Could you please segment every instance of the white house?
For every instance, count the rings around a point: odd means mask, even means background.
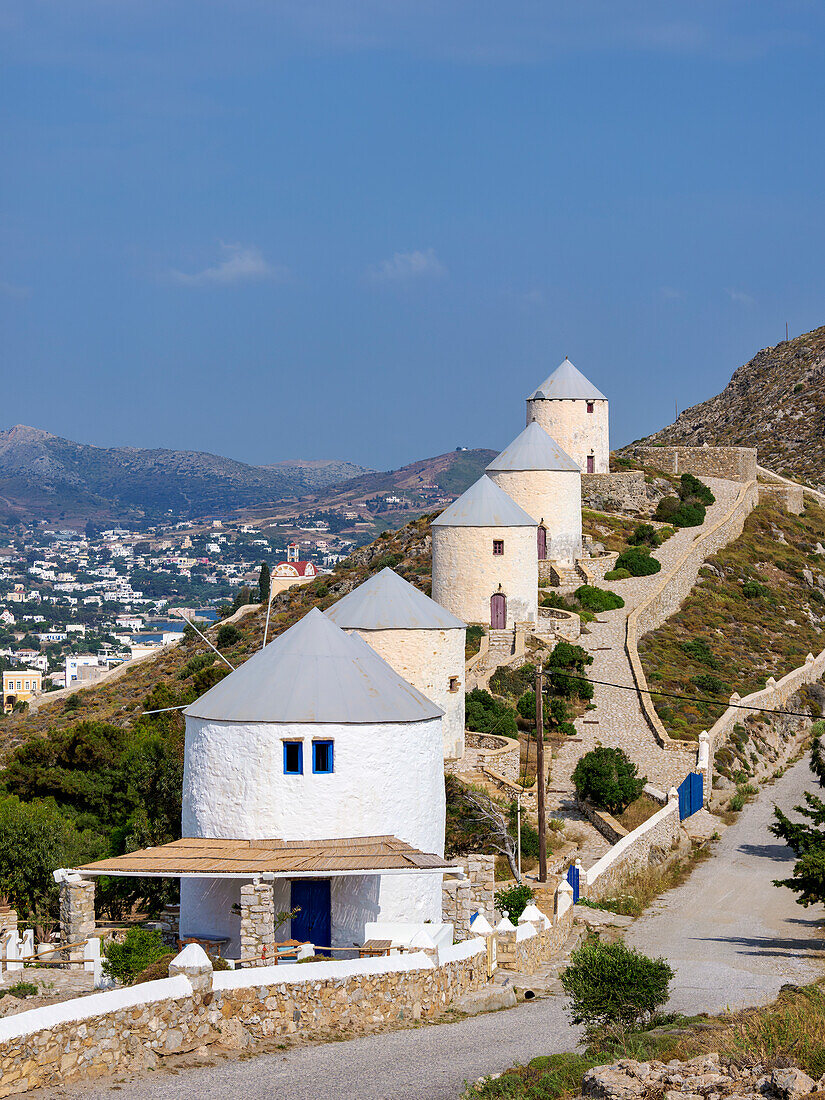
[[[582,556],[581,470],[575,462],[537,422],[532,421],[517,437],[486,469],[487,476],[538,521],[538,560],[551,559],[571,560]]]
[[[516,622],[536,622],[538,599],[537,521],[487,476],[483,476],[432,522],[432,598],[464,622],[488,624],[495,629],[512,629]]]
[[[343,630],[356,632],[407,681],[444,711],[442,722],[445,759],[460,759],[464,753],[465,705],[464,681],[466,628],[464,623],[388,567],[371,577],[327,610],[326,615]]]
[[[548,433],[579,466],[583,473],[609,473],[609,415],[608,400],[566,357],[563,362],[527,400],[527,424],[535,421]]]
[[[442,878],[457,872],[444,861],[445,805],[441,709],[404,680],[356,634],[348,635],[316,608],[187,708],[181,841],[80,868],[84,876],[136,873],[181,878],[180,934],[221,941],[228,958],[240,957],[244,883],[272,891],[275,911],[300,910],[277,934],[313,942],[318,947],[352,948],[353,942],[363,943],[368,922],[441,922]]]

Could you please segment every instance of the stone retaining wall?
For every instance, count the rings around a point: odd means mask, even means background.
[[[491,768],[505,778],[513,782],[518,782],[520,770],[520,748],[517,739],[501,737],[494,735],[483,735],[466,730],[465,735],[465,752],[460,764],[461,772],[480,771],[484,768]]]
[[[39,1087],[58,1087],[74,1079],[114,1072],[134,1072],[156,1067],[164,1056],[216,1046],[240,1051],[261,1040],[299,1035],[319,1039],[346,1031],[367,1033],[391,1024],[430,1019],[462,995],[488,982],[488,943],[478,936],[438,951],[437,963],[424,951],[378,958],[272,966],[215,973],[201,947],[191,943],[170,965],[170,978],[50,1005],[0,1020],[0,1098]],[[536,911],[536,922],[525,922],[515,929],[507,922],[494,933],[498,955],[519,970],[528,973],[558,954],[572,928],[573,908],[566,883],[557,897],[557,913],[552,920]]]
[[[800,515],[804,510],[804,491],[802,486],[771,484],[763,484],[759,483],[759,503],[772,504],[791,514]]]
[[[631,450],[635,457],[644,464],[671,474],[691,473],[697,476],[717,477],[729,480],[747,482],[755,480],[757,476],[757,452],[754,448],[697,446],[650,447],[640,446]]]
[[[668,804],[645,822],[616,843],[606,854],[583,875],[580,884],[582,892],[587,898],[594,900],[611,895],[628,875],[665,861],[679,845],[680,823],[678,796],[674,793],[669,797]]]
[[[628,830],[623,827],[613,816],[606,812],[598,809],[593,805],[585,800],[577,799],[577,806],[585,816],[594,826],[611,844],[615,844],[629,834]]]
[[[627,511],[635,513],[645,510],[649,507],[644,472],[635,470],[612,473],[590,474],[582,471],[581,480],[582,506],[601,511]]]
[[[648,685],[638,650],[638,641],[643,635],[656,629],[679,608],[695,584],[700,568],[706,559],[738,537],[742,532],[746,518],[758,503],[758,490],[756,481],[751,481],[742,486],[732,507],[724,517],[696,538],[686,550],[670,572],[662,576],[654,591],[627,616],[625,646],[643,712],[659,744],[666,748],[686,753],[695,753],[695,748],[688,743],[671,738],[658,715],[647,692]],[[686,763],[685,772],[691,770],[691,765]]]

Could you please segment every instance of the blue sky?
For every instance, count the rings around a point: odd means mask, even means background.
[[[612,442],[621,444],[670,422],[674,412],[720,391],[735,368],[764,346],[825,323],[825,142],[823,138],[825,4],[811,2],[619,0],[335,0],[1,0],[0,19],[3,168],[0,172],[0,309],[4,387],[2,425],[24,422],[82,442],[205,449],[259,464],[297,457],[344,458],[385,469],[462,445],[504,447],[523,426],[524,399],[567,354],[611,399]]]

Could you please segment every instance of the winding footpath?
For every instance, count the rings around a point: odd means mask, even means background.
[[[714,858],[696,868],[692,876],[627,931],[627,941],[650,954],[664,954],[675,968],[671,1007],[696,1013],[771,1001],[784,982],[808,982],[821,975],[825,951],[821,935],[823,909],[801,909],[790,892],[772,887],[772,879],[787,876],[793,857],[767,830],[774,802],[787,809],[800,802],[803,789],[814,787],[806,761],[793,766],[774,786],[763,789],[718,842]],[[578,1034],[566,1021],[561,995],[551,995],[513,1008],[449,1023],[254,1056],[227,1056],[227,1060],[189,1069],[163,1070],[135,1079],[124,1078],[48,1091],[48,1095],[83,1100],[148,1100],[215,1100],[226,1097],[260,1100],[282,1097],[292,1100],[457,1100],[467,1082],[538,1055],[572,1049]]]

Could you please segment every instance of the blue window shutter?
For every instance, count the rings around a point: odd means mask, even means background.
[[[333,772],[334,768],[334,742],[330,740],[323,741],[313,741],[313,749],[312,768],[314,774],[328,774]]]
[[[284,774],[291,775],[299,775],[303,774],[303,746],[302,742],[293,742],[285,741],[283,744],[283,766]]]

